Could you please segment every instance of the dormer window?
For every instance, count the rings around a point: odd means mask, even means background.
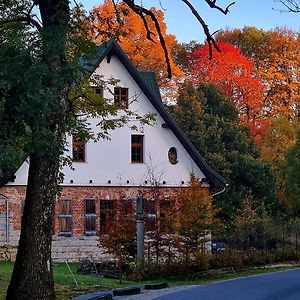
[[[114,104],[115,104],[117,108],[124,109],[128,108],[128,88],[116,87],[114,89]]]
[[[86,144],[82,139],[73,136],[73,152],[72,150],[73,157],[73,161],[76,162],[85,162],[86,160]]]

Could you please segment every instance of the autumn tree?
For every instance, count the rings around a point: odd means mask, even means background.
[[[172,56],[177,66],[178,65],[185,73],[185,77],[189,77],[189,57],[193,51],[197,48],[201,46],[201,44],[196,41],[191,41],[188,43],[180,43],[176,42],[172,50]]]
[[[300,205],[300,184],[299,180],[300,176],[299,171],[300,173],[300,136],[299,127],[297,130],[296,139],[294,145],[290,147],[285,156],[286,164],[285,172],[286,178],[285,187],[287,195],[294,200],[292,203],[295,208],[296,208],[296,212],[299,213]]]
[[[263,103],[264,87],[260,81],[254,77],[254,67],[252,61],[242,54],[238,48],[224,42],[219,42],[218,44],[221,50],[220,53],[214,50],[213,51],[213,59],[209,62],[208,53],[209,49],[207,44],[194,50],[190,56],[190,70],[192,81],[195,86],[203,84],[215,84],[225,96],[232,101],[239,114],[243,124],[255,126],[255,122],[261,118]]]
[[[176,106],[171,108],[175,119],[190,140],[209,165],[225,178],[229,185],[225,192],[215,197],[214,201],[220,209],[219,215],[229,227],[238,209],[240,209],[244,200],[250,196],[257,205],[264,203],[267,210],[271,212],[275,205],[274,188],[274,177],[271,168],[261,160],[258,150],[250,136],[248,128],[240,124],[238,113],[231,102],[213,86],[202,86],[196,89],[190,85],[186,85],[182,87]]]
[[[158,35],[153,35],[156,31],[155,25],[151,20],[151,16],[145,16],[145,22],[149,25],[148,29],[151,33],[151,43],[147,39],[148,33],[143,20],[124,3],[120,3],[115,6],[111,0],[106,0],[103,4],[92,11],[92,24],[90,25],[91,33],[91,37],[98,45],[110,38],[114,38],[119,41],[122,48],[136,67],[142,71],[154,71],[157,75],[158,82],[162,92],[162,96],[166,99],[175,97],[178,83],[185,74],[174,62],[171,55],[172,50],[176,42],[175,36],[168,34],[163,11],[151,7],[151,13],[153,13],[158,21],[162,36],[163,36],[170,59],[170,65],[172,74],[172,78],[168,78],[168,67],[165,61],[165,56],[160,44]]]
[[[105,252],[111,255],[116,259],[120,269],[122,266],[131,262],[135,262],[136,254],[136,235],[134,234],[136,230],[136,222],[135,215],[134,202],[130,200],[120,199],[117,206],[117,213],[113,220],[109,224],[109,228],[107,228],[107,234],[100,238],[100,246],[104,248]]]
[[[26,136],[25,142],[20,143],[22,148],[29,157],[30,161],[25,207],[22,219],[22,226],[17,256],[6,298],[12,300],[32,299],[36,300],[55,299],[54,283],[52,274],[51,253],[51,247],[54,209],[58,186],[60,159],[65,147],[65,137],[67,132],[74,130],[75,125],[85,125],[76,118],[76,111],[73,106],[74,100],[78,100],[77,104],[83,103],[80,97],[69,98],[71,88],[81,84],[84,72],[79,61],[83,53],[83,44],[75,42],[72,37],[85,38],[72,33],[76,32],[76,24],[81,26],[82,15],[71,19],[70,3],[66,0],[33,1],[29,0],[14,1],[10,0],[0,1],[0,44],[1,80],[0,89],[1,129],[0,144],[10,140],[16,141],[13,132],[17,132],[20,137]],[[156,18],[150,11],[131,0],[124,0],[130,9],[136,12],[143,21],[149,14],[157,30],[170,74],[170,66],[168,52]],[[204,30],[210,45],[214,45],[214,40],[201,16],[197,12],[189,1],[184,1],[197,18]],[[90,107],[86,112],[91,112],[90,108],[97,109],[100,114],[110,115],[111,110],[107,107],[103,110],[103,99],[98,97],[99,106]],[[222,9],[215,1],[205,0],[206,4],[216,9],[227,15],[229,7]],[[35,5],[41,18],[37,18],[34,9]],[[74,42],[78,51],[73,50]]]
[[[211,240],[212,231],[217,229],[221,225],[216,216],[217,214],[217,210],[213,205],[212,197],[208,190],[202,187],[200,181],[195,178],[192,173],[189,184],[189,186],[185,189],[179,192],[176,197],[176,202],[178,213],[174,220],[174,230],[179,235],[174,237],[177,239],[177,246],[184,255],[188,265],[191,256],[197,259],[201,258],[206,253],[205,244]]]
[[[265,31],[252,27],[246,27],[241,30],[239,29],[221,31],[217,36],[217,40],[227,42],[240,48],[242,53],[253,60],[255,68],[255,73],[260,79],[266,87],[263,103],[263,108],[265,117],[280,116],[286,116],[293,119],[299,117],[299,101],[300,89],[299,85],[300,75],[300,49],[299,34],[296,33],[286,28],[278,28],[273,30]]]
[[[262,140],[261,147],[262,158],[271,165],[276,179],[276,193],[278,198],[280,202],[290,207],[293,206],[294,201],[292,195],[287,192],[287,184],[286,171],[287,165],[286,156],[290,149],[295,145],[296,139],[296,132],[297,124],[291,122],[286,118],[275,118],[270,121],[270,124]]]

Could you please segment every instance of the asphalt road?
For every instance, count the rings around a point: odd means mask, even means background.
[[[196,299],[203,300],[300,300],[300,269],[296,269],[294,270],[279,272],[269,274],[224,281],[202,286],[193,287],[172,293],[168,293],[160,296],[156,295],[150,299],[163,300],[198,300]]]

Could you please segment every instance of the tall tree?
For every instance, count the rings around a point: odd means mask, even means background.
[[[276,193],[279,201],[289,207],[293,206],[294,202],[294,198],[291,193],[287,193],[287,180],[286,173],[287,165],[286,156],[287,154],[295,144],[296,140],[296,132],[297,124],[291,123],[288,119],[283,117],[284,118],[275,118],[270,121],[270,124],[263,138],[260,146],[263,160],[269,163],[272,167],[276,180]]]
[[[274,204],[274,181],[272,171],[270,167],[260,159],[259,153],[250,136],[248,128],[240,124],[237,111],[229,100],[217,91],[219,90],[212,86],[202,86],[196,89],[189,85],[183,87],[177,102],[176,106],[172,108],[175,119],[199,152],[212,167],[227,180],[229,186],[226,192],[216,197],[215,201],[220,209],[220,216],[225,220],[227,225],[229,225],[237,211],[241,206],[244,200],[251,196],[255,204],[259,204],[264,203],[269,212]]]
[[[296,208],[299,213],[300,203],[300,180],[299,182],[300,174],[300,136],[299,127],[298,129],[296,139],[294,146],[290,148],[286,155],[286,190],[288,195],[294,200],[292,204],[293,204]]]
[[[253,60],[257,74],[266,87],[263,106],[266,117],[275,116],[286,116],[290,118],[299,118],[300,84],[299,86],[300,74],[300,43],[299,41],[300,35],[286,28],[278,28],[273,30],[265,31],[252,27],[246,27],[242,30],[238,29],[221,31],[217,36],[217,40],[228,42],[240,48],[242,53]]]
[[[209,61],[208,53],[209,49],[207,44],[198,48],[191,53],[190,57],[190,71],[192,78],[193,85],[207,84],[207,83],[216,85],[224,94],[227,98],[231,100],[238,111],[239,116],[244,124],[255,126],[255,121],[261,117],[263,103],[264,87],[262,83],[258,79],[254,77],[254,67],[252,61],[242,54],[240,49],[228,43],[220,42],[218,44],[222,52],[213,51],[213,59]]]
[[[17,256],[10,284],[7,293],[7,299],[32,299],[36,300],[55,299],[55,295],[51,261],[51,245],[55,199],[58,189],[59,168],[60,158],[63,152],[65,144],[65,135],[68,130],[74,130],[74,125],[85,125],[75,118],[74,100],[78,106],[82,103],[82,99],[76,95],[70,100],[69,96],[71,88],[82,82],[82,69],[78,69],[78,61],[81,55],[80,51],[71,50],[70,46],[73,36],[70,31],[74,32],[76,21],[82,21],[80,17],[70,20],[71,13],[68,0],[23,0],[19,1],[9,0],[0,1],[0,10],[1,48],[5,48],[6,52],[0,52],[1,70],[1,138],[1,143],[9,139],[16,140],[11,133],[19,126],[22,132],[19,136],[26,137],[21,144],[30,159],[30,163],[25,206],[22,221],[22,227]],[[150,15],[152,20],[155,24],[170,72],[169,58],[161,31],[156,17],[147,9],[138,5],[132,0],[123,1],[144,20],[146,15]],[[204,29],[210,45],[214,45],[214,41],[205,23],[189,1],[184,1],[192,11]],[[101,116],[112,114],[111,108],[104,105],[105,101],[99,97],[99,112]],[[215,1],[204,0],[211,7],[227,15],[229,7],[222,9]],[[37,5],[41,20],[35,18],[33,9]],[[89,112],[97,107],[86,106],[85,112]],[[19,69],[18,75],[14,68]],[[6,58],[4,53],[9,54]],[[15,84],[14,80],[20,84]]]

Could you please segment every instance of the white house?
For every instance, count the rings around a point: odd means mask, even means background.
[[[139,190],[144,191],[146,199],[148,191],[154,185],[159,187],[163,197],[170,198],[176,189],[188,186],[191,172],[203,183],[203,187],[207,187],[214,191],[222,190],[226,186],[224,179],[211,169],[205,162],[163,106],[154,74],[150,72],[139,72],[133,65],[117,43],[113,40],[98,47],[98,59],[86,66],[92,75],[102,75],[104,80],[112,78],[120,80],[117,86],[110,86],[110,90],[114,91],[113,97],[106,88],[95,87],[95,93],[103,93],[104,98],[112,99],[120,108],[120,115],[124,107],[141,115],[155,113],[155,121],[151,126],[147,125],[142,126],[138,121],[132,120],[126,125],[111,132],[111,139],[97,142],[90,141],[85,144],[81,141],[71,137],[68,138],[68,153],[73,159],[73,169],[64,166],[63,172],[65,176],[61,195],[57,200],[53,241],[53,259],[83,259],[90,256],[96,258],[102,255],[97,245],[97,237],[105,232],[110,218],[114,217],[117,202],[128,199],[135,199]],[[0,224],[7,230],[0,233],[0,243],[17,244],[20,227],[20,218],[24,202],[27,182],[28,163],[26,160],[17,171],[14,182],[9,182],[2,190],[9,198],[9,218],[0,218]],[[90,118],[89,121],[93,130],[97,131],[97,119]],[[0,212],[4,217],[5,207],[0,203]],[[136,125],[137,130],[132,130],[131,125]],[[3,224],[9,221],[9,227]]]

